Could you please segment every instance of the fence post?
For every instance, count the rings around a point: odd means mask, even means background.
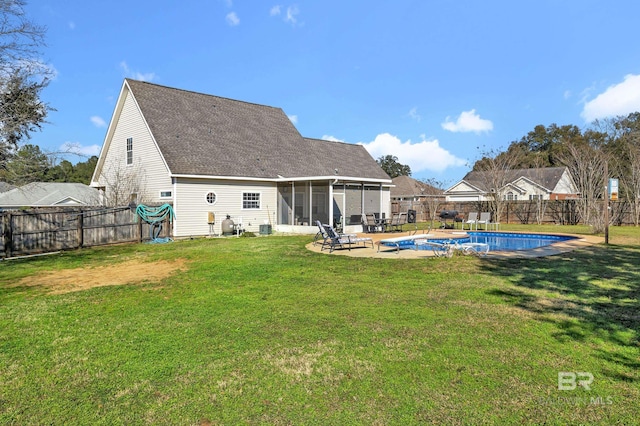
[[[507,207],[506,218],[506,222],[508,225],[509,221],[510,205],[510,204],[508,201],[506,205]]]
[[[142,243],[143,239],[142,237],[143,229],[142,218],[139,218],[138,221],[138,243]]]
[[[5,258],[8,258],[12,256],[13,241],[12,228],[12,214],[8,211],[4,216],[4,236],[3,234],[4,244]]]
[[[84,244],[84,238],[83,219],[84,215],[82,211],[81,212],[77,217],[77,242],[78,248],[82,248]]]

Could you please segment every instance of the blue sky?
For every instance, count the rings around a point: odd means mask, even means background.
[[[43,59],[55,72],[55,78],[43,93],[43,99],[56,109],[42,132],[35,133],[30,142],[49,152],[71,147],[88,155],[99,153],[124,77],[282,108],[303,136],[364,144],[375,159],[386,154],[396,155],[401,163],[410,165],[414,178],[433,178],[450,184],[460,179],[483,151],[505,148],[540,124],[588,126],[593,120],[640,110],[640,45],[637,31],[640,3],[636,0],[534,0],[506,1],[448,0],[344,1],[182,0],[129,1],[113,0],[108,2],[28,0],[26,11],[32,20],[47,27],[47,47],[43,49]]]

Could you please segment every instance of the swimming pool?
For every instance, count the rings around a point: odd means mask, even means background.
[[[512,251],[527,250],[547,246],[555,243],[575,239],[578,237],[547,234],[530,234],[503,232],[491,232],[469,231],[466,235],[454,236],[451,238],[428,238],[429,242],[444,243],[454,241],[461,244],[468,243],[476,243],[489,244],[489,251]],[[412,240],[399,243],[399,249],[407,249],[432,250],[430,246],[419,246],[417,248]]]

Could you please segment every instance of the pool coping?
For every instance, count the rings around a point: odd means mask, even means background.
[[[502,231],[486,231],[502,233],[555,235],[575,237],[574,239],[562,241],[546,246],[532,249],[507,252],[495,251],[489,253],[484,257],[498,259],[523,258],[533,258],[551,256],[572,251],[581,248],[604,242],[603,237],[555,232]],[[379,244],[380,240],[398,237],[407,237],[415,234],[412,232],[404,232],[400,233],[388,233],[358,234],[358,236],[365,236],[373,239],[374,247],[353,246],[351,250],[345,249],[336,249],[330,254],[334,255],[365,258],[410,259],[432,258],[435,254],[430,250],[404,250],[396,251],[396,247],[389,247]],[[431,230],[429,238],[453,238],[462,236],[460,231],[442,230]],[[315,252],[329,254],[329,250],[321,250],[321,244],[316,244],[312,242],[306,245],[307,249]],[[414,235],[420,235],[421,231]],[[426,230],[422,233],[426,235]]]

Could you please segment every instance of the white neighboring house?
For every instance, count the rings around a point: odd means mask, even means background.
[[[108,204],[127,204],[131,201],[147,204],[171,203],[176,215],[172,230],[175,237],[220,234],[222,221],[228,214],[237,224],[240,220],[245,231],[262,232],[261,225],[271,225],[273,230],[284,232],[316,233],[315,219],[325,223],[343,222],[345,231],[361,231],[361,213],[390,213],[390,179],[363,146],[302,137],[282,109],[198,93],[125,78],[90,185],[100,190]]]
[[[43,182],[33,182],[23,186],[12,189],[6,192],[0,193],[0,208],[5,209],[12,209],[24,207],[54,207],[77,206],[96,206],[100,205],[100,200],[99,193],[95,188],[79,183]]]
[[[550,167],[547,168],[518,169],[507,172],[506,179],[509,183],[499,190],[505,200],[560,200],[578,197],[576,186],[567,168],[563,167]],[[478,201],[486,201],[490,199],[490,194],[496,190],[489,188],[487,184],[490,180],[484,171],[471,171],[461,180],[445,191],[447,202]]]

